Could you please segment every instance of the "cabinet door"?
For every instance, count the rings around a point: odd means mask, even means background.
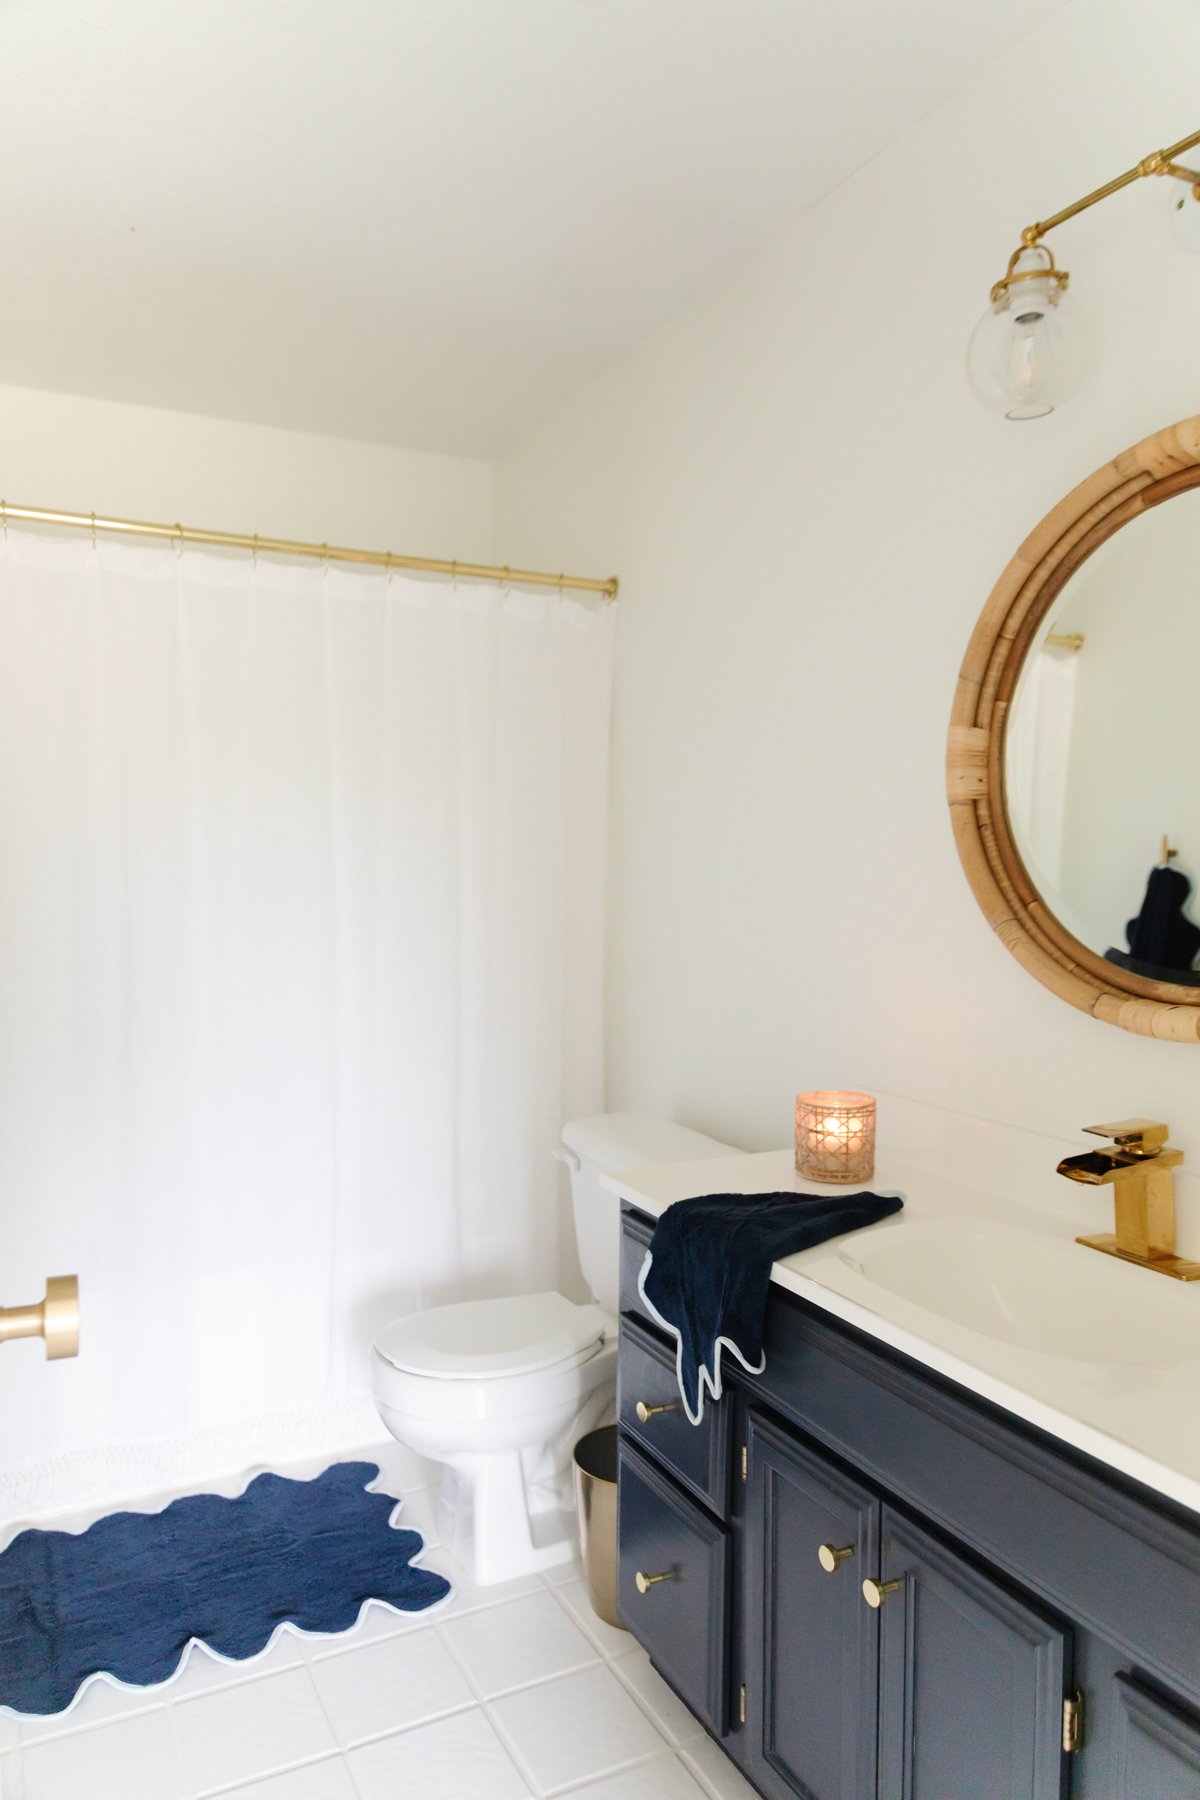
[[[862,1601],[861,1580],[876,1571],[879,1504],[873,1493],[787,1431],[752,1413],[750,1417],[746,1533],[746,1714],[745,1769],[769,1800],[872,1800],[875,1793],[878,1616]]]
[[[619,1451],[618,1613],[663,1675],[713,1733],[720,1736],[726,1728],[726,1649],[729,1621],[729,1533],[622,1438]]]
[[[880,1793],[893,1800],[1059,1800],[1066,1790],[1066,1760],[1062,1747],[1062,1708],[1070,1677],[1070,1634],[1054,1619],[890,1509],[883,1508],[880,1581],[898,1584],[880,1604]]]
[[[1123,1678],[1117,1678],[1118,1704],[1116,1731],[1116,1800],[1200,1800],[1200,1722]]]

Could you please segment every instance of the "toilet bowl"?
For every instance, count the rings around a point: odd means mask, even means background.
[[[443,1538],[482,1586],[508,1580],[564,1562],[576,1552],[570,1452],[581,1435],[614,1417],[619,1239],[619,1202],[599,1184],[605,1170],[735,1154],[729,1147],[677,1125],[635,1113],[599,1115],[565,1127],[561,1157],[569,1164],[581,1266],[596,1303],[576,1304],[555,1291],[440,1306],[395,1320],[377,1336],[369,1357],[370,1387],[382,1420],[391,1436],[443,1467],[437,1519]]]

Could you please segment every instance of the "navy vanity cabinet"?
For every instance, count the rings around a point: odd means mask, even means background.
[[[880,1506],[877,1494],[769,1419],[752,1411],[748,1416],[747,1499],[744,1530],[745,1772],[768,1800],[875,1800],[879,1614],[863,1600],[861,1579],[878,1572]]]
[[[879,1581],[883,1595],[880,1622],[879,1794],[902,1800],[961,1800],[977,1795],[992,1800],[1059,1800],[1066,1794],[1068,1771],[1063,1749],[1063,1703],[1071,1684],[1071,1635],[1058,1620],[887,1506],[883,1508]]]
[[[714,1733],[759,1794],[777,1800],[1200,1800],[1200,1518],[783,1290],[771,1291],[762,1374],[726,1368],[726,1391],[693,1438],[681,1415],[652,1409],[672,1402],[673,1349],[640,1309],[635,1286],[651,1227],[646,1216],[626,1215],[622,1261],[620,1613],[666,1678]],[[670,1610],[652,1608],[671,1582],[638,1594],[634,1576],[690,1567],[713,1571],[679,1584]],[[876,1609],[862,1599],[863,1578],[881,1585]],[[645,1567],[663,1545],[662,1567]]]
[[[619,1454],[619,1494],[620,1544],[617,1603],[619,1613],[651,1657],[654,1664],[713,1734],[721,1736],[727,1727],[727,1651],[730,1605],[730,1533],[625,1440]]]

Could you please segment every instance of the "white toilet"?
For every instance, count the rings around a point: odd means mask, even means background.
[[[576,1549],[570,1482],[570,1452],[582,1434],[614,1416],[619,1275],[619,1203],[599,1185],[603,1171],[735,1154],[730,1147],[675,1124],[638,1113],[613,1113],[573,1122],[564,1127],[561,1157],[569,1164],[580,1264],[596,1303],[579,1305],[554,1292],[441,1306],[396,1320],[379,1334],[370,1354],[370,1386],[381,1417],[393,1437],[444,1467],[438,1520],[446,1541],[482,1585],[512,1579],[568,1559]]]

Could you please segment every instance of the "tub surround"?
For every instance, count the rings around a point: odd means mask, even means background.
[[[773,1283],[1122,1474],[1200,1514],[1200,1428],[1195,1423],[1200,1374],[1200,1285],[1184,1285],[1088,1252],[1074,1236],[1106,1224],[1110,1203],[1103,1189],[1081,1191],[1055,1177],[1059,1142],[896,1098],[880,1101],[880,1152],[871,1187],[903,1192],[907,1205],[898,1218],[776,1263]],[[822,1191],[796,1175],[790,1149],[610,1174],[604,1180],[621,1199],[654,1219],[676,1200],[707,1192]],[[1196,1181],[1185,1166],[1177,1175],[1180,1247],[1194,1256],[1197,1249]]]

